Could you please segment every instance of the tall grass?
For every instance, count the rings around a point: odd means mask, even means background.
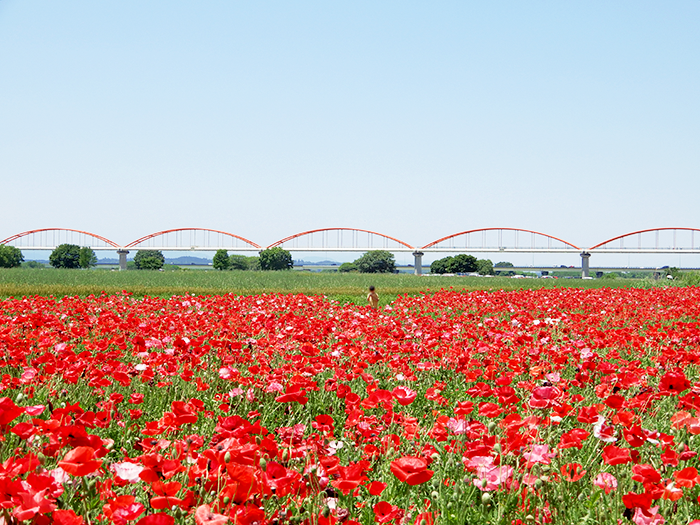
[[[380,306],[389,303],[399,295],[415,295],[441,289],[467,290],[486,289],[503,290],[567,287],[600,288],[645,287],[670,284],[664,281],[657,283],[647,280],[623,279],[605,280],[541,279],[512,279],[504,277],[418,276],[407,274],[371,274],[289,271],[285,272],[225,271],[120,271],[35,269],[19,268],[15,269],[0,269],[0,298],[38,295],[60,297],[98,295],[102,293],[115,294],[125,291],[136,296],[156,296],[165,297],[190,293],[201,295],[218,295],[228,293],[247,295],[270,293],[289,293],[320,294],[339,301],[364,304],[368,286],[375,285],[380,295]]]

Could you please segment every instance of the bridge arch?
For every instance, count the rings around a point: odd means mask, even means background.
[[[630,250],[641,251],[654,251],[658,252],[667,251],[691,251],[696,252],[700,251],[700,234],[696,236],[696,232],[700,232],[700,229],[692,228],[670,228],[656,228],[640,230],[617,236],[597,244],[589,249],[589,251],[597,250],[599,252],[611,251],[613,250],[622,252]],[[636,246],[629,246],[625,247],[625,241],[636,237]],[[619,246],[605,246],[615,242],[619,240]]]
[[[203,228],[176,228],[153,233],[140,238],[126,245],[125,249],[185,250],[213,251],[219,249],[234,250],[260,250],[261,246],[245,238],[225,231]]]
[[[421,250],[431,249],[436,250],[447,250],[453,248],[457,248],[461,250],[468,250],[488,252],[499,251],[582,251],[579,247],[565,240],[546,234],[532,230],[513,228],[482,228],[460,232],[441,238],[422,247]],[[465,236],[464,245],[459,245],[453,241],[449,246],[442,247],[438,244],[458,239],[461,236]],[[522,241],[529,236],[530,240],[530,246],[524,245]],[[510,238],[504,242],[504,234],[511,236],[512,241],[509,245]],[[471,238],[475,234],[480,234],[482,240]],[[543,242],[547,245],[539,245],[537,241]]]
[[[385,249],[395,251],[415,251],[414,247],[407,243],[396,238],[380,233],[364,229],[348,228],[323,228],[303,232],[291,235],[272,244],[267,248],[280,247],[302,251],[364,251],[378,249]],[[306,247],[299,242],[302,239],[306,240]],[[363,242],[366,235],[366,242]]]
[[[31,230],[16,234],[1,241],[0,244],[10,244],[21,249],[27,249],[46,250],[53,249],[62,244],[75,244],[81,246],[85,246],[95,249],[119,249],[120,245],[113,241],[102,236],[89,232],[80,230],[64,228],[46,228],[42,229]]]

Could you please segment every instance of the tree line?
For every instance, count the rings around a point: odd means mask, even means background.
[[[478,259],[473,256],[465,254],[460,254],[455,256],[449,256],[435,261],[431,264],[430,269],[431,273],[436,274],[446,274],[475,273],[482,275],[494,275],[494,266],[491,260],[487,259]]]
[[[226,249],[217,250],[213,258],[213,268],[217,270],[255,270],[268,271],[291,270],[294,265],[291,253],[279,246],[260,251],[259,256],[249,256],[234,254],[229,255]],[[429,268],[432,274],[460,273],[478,273],[482,275],[490,275],[499,274],[499,267],[513,267],[511,263],[501,262],[496,264],[496,272],[490,259],[478,259],[472,255],[461,254],[454,256],[450,256],[434,261]],[[55,268],[66,269],[90,268],[97,264],[97,258],[92,248],[69,244],[62,244],[53,250],[49,258],[50,265]],[[367,252],[352,262],[347,262],[340,265],[338,271],[342,272],[377,273],[396,273],[396,265],[393,253],[383,250],[374,250]],[[165,257],[161,251],[153,250],[138,250],[129,266],[139,270],[161,270],[165,265]],[[9,268],[21,266],[24,258],[20,249],[12,246],[0,245],[0,267]]]

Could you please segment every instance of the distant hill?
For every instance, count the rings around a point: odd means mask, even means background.
[[[315,261],[295,260],[294,263],[295,266],[316,266],[314,265],[323,266],[338,266],[342,263],[335,261],[325,260],[319,261]]]
[[[212,260],[207,258],[188,256],[182,256],[175,258],[167,258],[167,256],[165,260],[166,264],[179,265],[212,265]]]

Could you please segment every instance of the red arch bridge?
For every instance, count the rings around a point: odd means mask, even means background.
[[[126,268],[126,256],[130,251],[143,249],[166,251],[211,251],[258,252],[267,248],[280,247],[293,252],[363,252],[373,250],[384,250],[395,253],[408,252],[414,256],[415,273],[421,274],[422,256],[426,253],[559,253],[580,254],[582,262],[582,275],[588,277],[590,256],[597,253],[616,254],[644,253],[649,254],[700,254],[700,228],[660,228],[635,231],[614,237],[587,248],[582,248],[570,242],[544,233],[519,228],[485,228],[462,231],[438,239],[423,246],[415,246],[393,237],[369,230],[350,228],[324,228],[294,234],[265,247],[243,237],[226,231],[202,228],[179,228],[152,233],[125,244],[121,244],[91,232],[64,228],[47,228],[27,231],[10,236],[0,242],[24,250],[52,250],[62,244],[73,244],[99,250],[117,251],[121,270]]]

